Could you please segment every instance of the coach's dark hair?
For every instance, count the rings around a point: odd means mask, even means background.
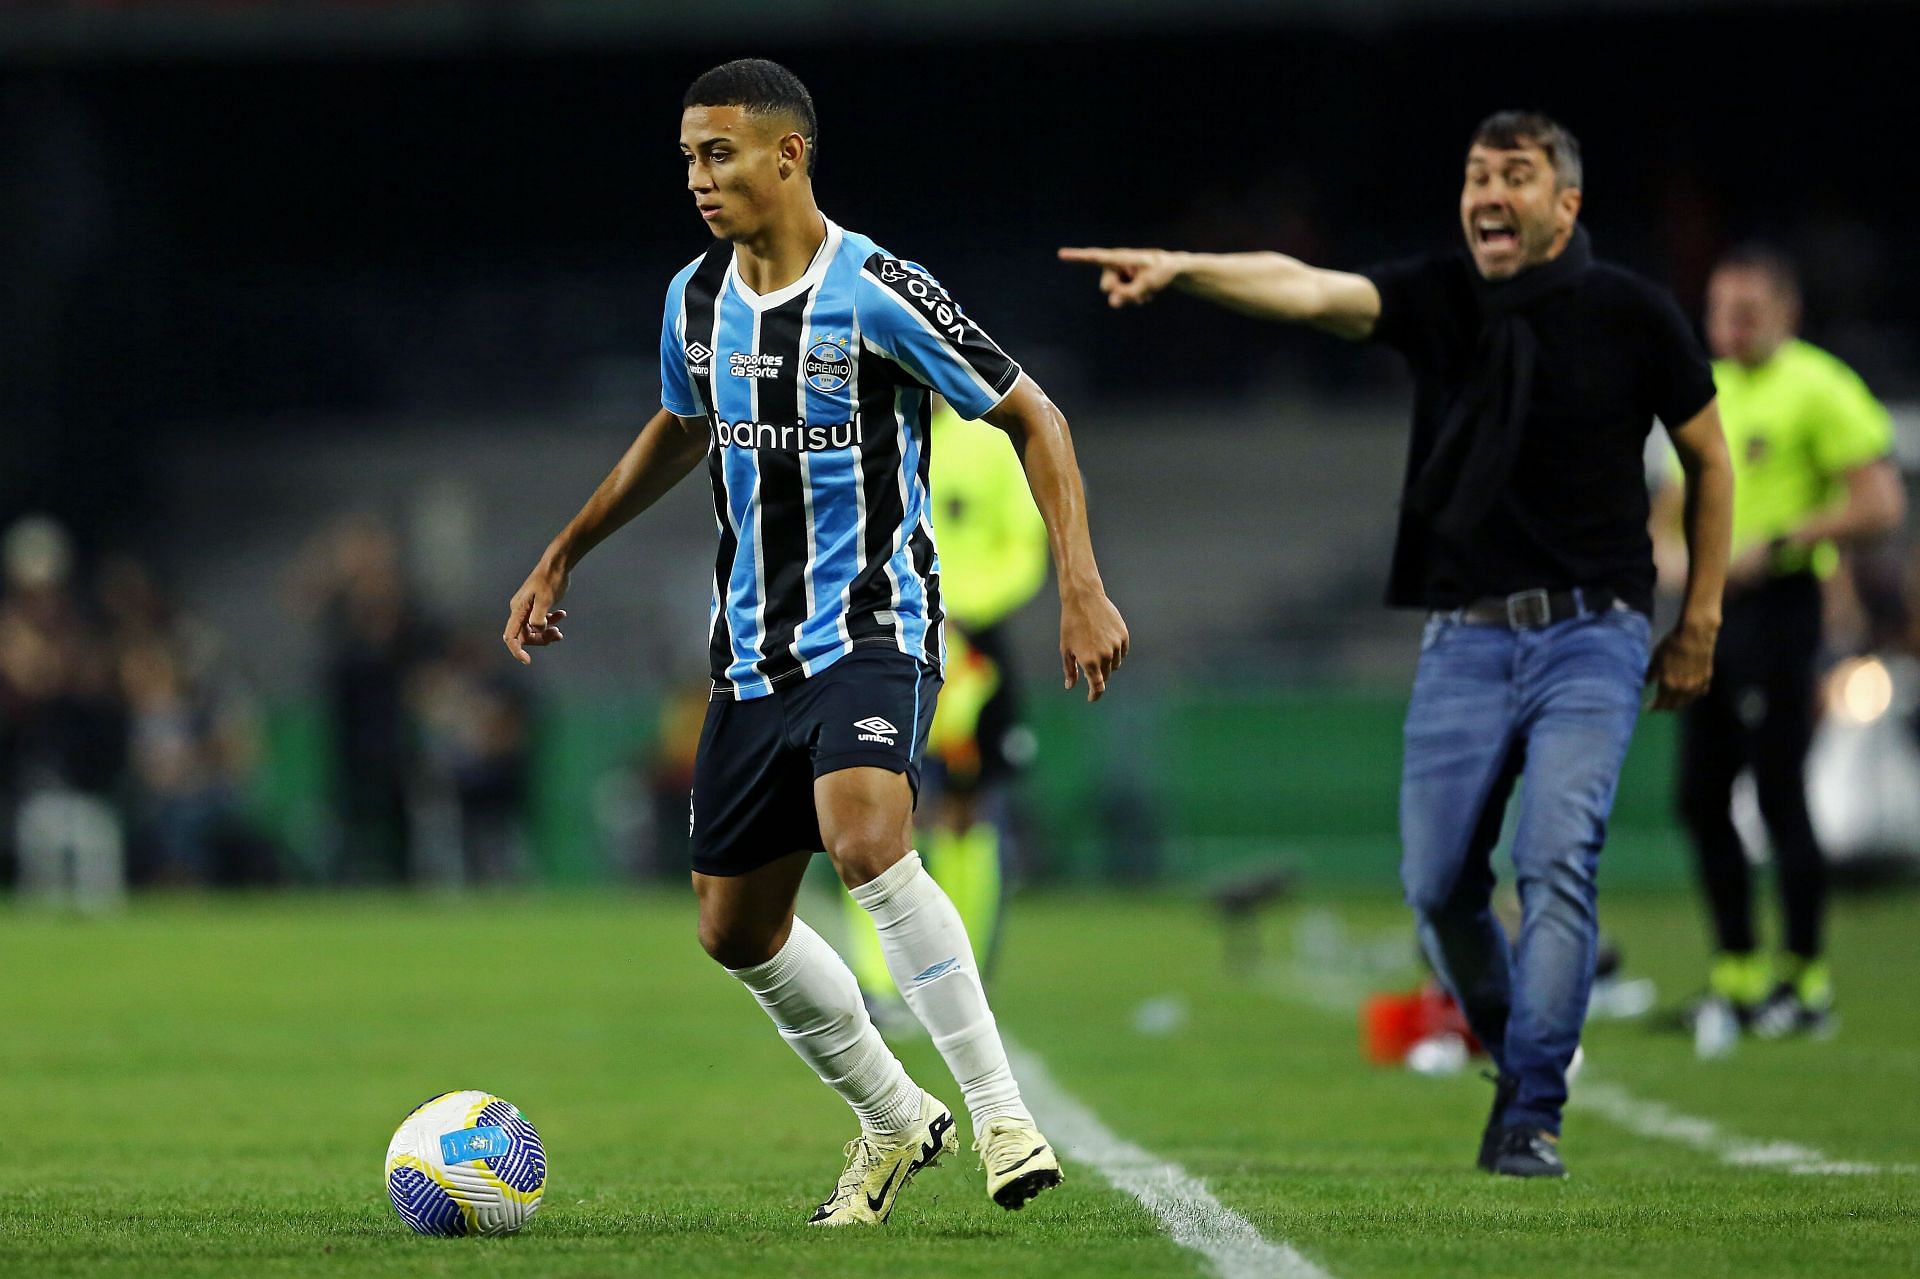
[[[747,58],[730,61],[701,74],[690,86],[683,101],[683,110],[696,106],[735,106],[753,114],[782,114],[792,119],[808,146],[807,165],[811,176],[817,155],[817,120],[811,95],[797,76],[785,67],[767,59]]]
[[[1505,110],[1486,117],[1477,127],[1470,143],[1501,149],[1514,149],[1531,143],[1544,151],[1555,171],[1557,189],[1580,188],[1583,182],[1583,167],[1580,144],[1568,129],[1543,113],[1531,111]]]
[[[1715,264],[1715,269],[1739,269],[1756,271],[1766,275],[1780,294],[1797,302],[1800,297],[1799,272],[1791,257],[1775,246],[1763,242],[1751,241],[1736,247],[1721,257]]]

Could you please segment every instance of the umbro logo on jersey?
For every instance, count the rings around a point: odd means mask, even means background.
[[[897,728],[884,718],[877,716],[873,716],[855,722],[853,726],[860,731],[857,740],[882,743],[890,746],[896,744]]]
[[[710,372],[711,349],[697,341],[687,346],[686,353],[690,374],[703,377]]]

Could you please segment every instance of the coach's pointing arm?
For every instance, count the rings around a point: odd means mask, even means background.
[[[1093,264],[1101,268],[1100,286],[1112,308],[1145,304],[1169,286],[1255,318],[1306,324],[1351,341],[1368,339],[1381,313],[1381,296],[1372,281],[1361,275],[1312,267],[1293,258],[1273,252],[1209,254],[1150,249],[1061,248],[1060,260]]]

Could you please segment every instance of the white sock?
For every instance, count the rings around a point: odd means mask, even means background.
[[[923,868],[918,852],[912,852],[873,880],[851,890],[854,899],[873,916],[890,972],[911,1010],[926,1028],[962,1090],[976,1134],[992,1119],[1012,1116],[1031,1123],[1014,1080],[973,959],[973,951],[962,920],[947,895]]]
[[[782,1037],[819,1077],[852,1107],[866,1131],[887,1136],[905,1131],[919,1118],[922,1094],[874,1028],[864,1005],[855,978],[838,953],[796,915],[788,941],[773,958],[755,967],[727,970],[748,988],[773,1020]]]

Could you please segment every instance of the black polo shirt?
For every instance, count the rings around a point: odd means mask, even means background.
[[[1531,395],[1510,477],[1471,534],[1444,538],[1403,499],[1388,596],[1390,606],[1455,608],[1476,599],[1538,588],[1608,587],[1635,609],[1651,614],[1654,582],[1644,464],[1645,441],[1654,417],[1673,430],[1697,415],[1715,396],[1710,365],[1687,319],[1667,292],[1618,266],[1595,261],[1570,286],[1543,299],[1527,313],[1538,341]],[[1372,337],[1401,351],[1412,366],[1416,388],[1406,483],[1419,473],[1468,374],[1481,326],[1475,266],[1464,250],[1403,260],[1364,272],[1381,296],[1381,313]]]

